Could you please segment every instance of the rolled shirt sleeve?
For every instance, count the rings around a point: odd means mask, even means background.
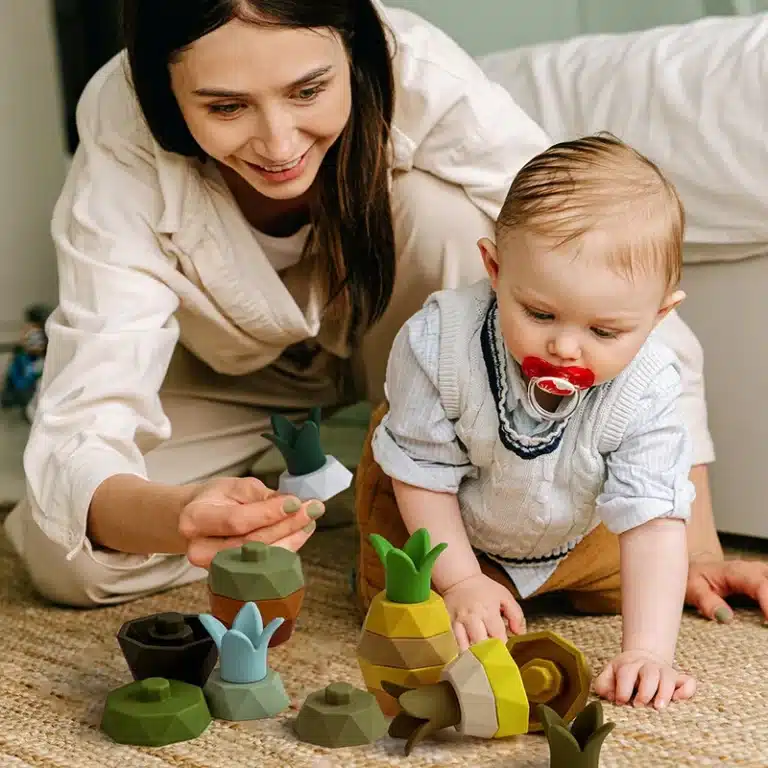
[[[108,477],[118,474],[147,475],[143,455],[170,436],[170,424],[161,407],[159,392],[180,333],[174,315],[179,303],[177,295],[156,275],[164,269],[174,269],[158,244],[152,222],[162,215],[162,202],[150,147],[131,142],[109,126],[121,120],[120,114],[107,116],[98,100],[100,82],[97,76],[85,90],[78,109],[79,147],[53,215],[52,230],[58,260],[59,304],[46,325],[49,341],[36,412],[24,458],[28,497],[35,521],[48,537],[64,548],[70,560],[80,551],[85,541],[88,511],[94,490]]]
[[[679,414],[677,404],[681,389],[680,377],[676,368],[671,365],[662,370],[643,394],[618,448],[606,456],[607,474],[603,490],[596,502],[598,514],[608,529],[619,534],[657,518],[678,518],[686,521],[690,518],[691,505],[695,495],[694,487],[689,478],[692,462],[691,440]]]
[[[375,459],[387,475],[408,484],[438,492],[457,493],[462,479],[476,472],[455,433],[454,425],[447,417],[441,401],[438,386],[438,375],[440,340],[440,313],[436,303],[430,302],[403,326],[394,341],[388,362],[385,388],[389,409],[374,433],[372,444]]]

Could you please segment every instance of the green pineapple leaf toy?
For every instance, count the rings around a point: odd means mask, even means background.
[[[278,487],[280,493],[297,496],[302,501],[314,499],[324,502],[345,490],[350,486],[353,476],[351,472],[333,456],[326,455],[321,444],[320,435],[320,425],[321,409],[317,407],[311,409],[308,419],[299,427],[281,414],[275,413],[270,416],[273,432],[262,435],[279,450],[286,464],[286,469],[280,476]]]

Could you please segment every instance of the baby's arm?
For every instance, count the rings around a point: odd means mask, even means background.
[[[396,338],[388,362],[386,388],[389,409],[373,436],[374,459],[392,479],[399,510],[409,534],[422,527],[427,529],[433,542],[448,543],[446,554],[437,561],[433,573],[434,587],[445,599],[461,649],[490,635],[506,639],[508,626],[513,632],[521,631],[523,624],[522,612],[508,589],[483,574],[464,527],[457,495],[462,479],[475,471],[443,407],[438,386],[440,317],[436,303],[430,303],[406,323]]]
[[[620,536],[623,633],[622,653],[607,666],[594,685],[598,693],[619,703],[652,704],[659,709],[671,701],[692,696],[696,685],[689,676],[679,673],[673,666],[686,589],[688,563],[685,524],[690,514],[693,489],[688,478],[691,464],[690,440],[676,412],[679,378],[674,367],[662,370],[642,398],[619,447],[607,457],[608,474],[603,492],[598,500],[598,508],[606,525]]]

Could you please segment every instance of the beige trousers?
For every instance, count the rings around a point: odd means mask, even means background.
[[[218,476],[243,474],[270,445],[260,434],[269,428],[268,411],[277,408],[307,409],[315,405],[340,405],[366,397],[374,403],[381,402],[388,352],[398,330],[433,291],[468,284],[486,275],[476,243],[480,237],[493,235],[492,223],[460,189],[423,172],[414,170],[394,177],[392,201],[398,268],[396,282],[389,309],[365,339],[353,372],[344,362],[319,353],[307,370],[298,369],[288,378],[278,370],[269,369],[237,378],[217,374],[179,345],[161,392],[164,407],[174,429],[171,439],[145,456],[150,480],[179,485]],[[51,542],[34,522],[27,500],[20,502],[6,519],[6,530],[40,594],[59,603],[86,607],[123,602],[204,578],[207,571],[191,566],[183,556],[153,555],[149,557],[93,550],[89,543],[69,562],[63,550]],[[675,314],[664,322],[667,339],[690,365],[688,401],[691,405],[687,419],[705,445],[710,445],[701,381],[701,353],[695,337]]]

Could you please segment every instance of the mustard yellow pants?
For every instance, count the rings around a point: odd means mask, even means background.
[[[362,609],[366,610],[373,597],[384,588],[384,569],[369,540],[369,534],[376,533],[385,537],[395,546],[402,547],[409,535],[399,513],[391,481],[374,460],[371,443],[372,432],[388,409],[385,402],[374,412],[364,450],[356,475],[356,513],[359,535],[359,550],[356,573],[356,587],[358,600]],[[534,596],[557,592],[565,593],[573,608],[582,613],[619,613],[621,606],[620,571],[618,537],[601,525],[579,543]],[[505,586],[519,599],[519,595],[505,571],[490,559],[481,558],[480,564],[484,573]]]

